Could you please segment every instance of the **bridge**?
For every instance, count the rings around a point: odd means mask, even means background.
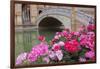
[[[85,25],[89,23],[89,21],[94,19],[94,17],[93,16],[83,12],[82,11],[77,9],[78,10],[69,8],[68,9],[62,8],[50,8],[52,9],[48,8],[43,8],[45,9],[40,9],[40,13],[36,20],[37,28],[40,27],[54,27],[67,28],[72,29],[71,26],[76,24],[74,23],[77,21],[83,24],[85,24]]]

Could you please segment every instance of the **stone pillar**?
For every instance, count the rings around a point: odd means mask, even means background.
[[[20,4],[15,4],[15,25],[17,26],[18,25],[22,25],[22,5]]]
[[[37,5],[30,5],[30,13],[31,21],[32,25],[36,25],[35,20],[36,22],[36,17],[38,16],[38,12]]]
[[[76,31],[76,24],[77,26],[76,19],[76,12],[75,7],[72,7],[72,11],[71,22],[71,29],[72,31]]]

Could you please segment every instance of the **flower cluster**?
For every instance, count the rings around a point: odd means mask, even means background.
[[[42,43],[39,44],[32,48],[32,49],[28,55],[28,57],[27,57],[29,61],[33,62],[37,60],[38,57],[39,59],[39,57],[47,54],[48,52],[48,45],[47,44],[42,42]]]
[[[18,56],[16,61],[16,65],[17,65],[21,64],[23,60],[27,59],[30,63],[33,62],[37,61],[39,57],[40,57],[47,54],[48,52],[48,45],[46,43],[42,42],[41,43],[35,46],[33,46],[32,50],[28,53],[23,53]]]
[[[79,42],[76,40],[73,40],[65,42],[65,49],[69,52],[73,53],[78,52],[79,48]]]
[[[26,61],[27,53],[22,53],[17,57],[16,61],[16,65],[21,64],[22,64],[25,59]]]
[[[81,62],[94,61],[95,59],[95,25],[93,24],[88,24],[87,26],[83,25],[78,29],[80,30],[76,32],[72,31],[68,30],[70,29],[65,29],[60,32],[56,32],[55,36],[54,37],[50,42],[49,44],[45,39],[45,36],[42,35],[38,37],[38,38],[40,42],[40,44],[35,45],[29,53],[25,53],[21,54],[17,57],[16,64],[20,64],[23,62],[21,61],[27,60],[31,63],[38,61],[39,58],[42,57],[42,62],[40,63],[44,62],[49,63],[64,62]]]
[[[67,58],[67,60],[69,56],[70,57],[69,59],[69,61],[73,60],[77,61],[75,60],[79,60],[76,62],[80,62],[93,61],[95,60],[95,26],[94,24],[90,24],[90,22],[87,26],[83,25],[80,27],[78,32],[70,31],[69,29],[65,29],[61,32],[57,32],[53,39],[52,38],[51,43],[53,51],[62,50],[63,52],[62,51],[63,56],[62,60],[63,60],[65,61],[64,57],[65,58]],[[65,62],[68,62],[68,59],[67,61]],[[77,54],[79,55],[74,55]],[[67,54],[67,57],[66,56]]]

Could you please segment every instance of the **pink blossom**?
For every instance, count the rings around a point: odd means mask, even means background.
[[[23,53],[22,53],[19,55],[18,56],[16,60],[16,65],[17,65],[21,64],[25,59],[26,61],[27,55],[27,53],[25,52]]]
[[[56,32],[56,36],[57,35],[61,34],[61,32]]]
[[[62,31],[62,36],[67,36],[68,32],[65,30]]]
[[[80,41],[80,45],[84,45],[82,46],[86,45],[87,40],[85,39],[81,39]]]
[[[60,46],[58,44],[54,44],[52,48],[54,51],[60,50]]]
[[[87,35],[81,34],[80,39],[80,40],[88,38],[87,37]]]
[[[86,30],[86,29],[85,25],[81,25],[79,29],[80,32],[82,32]]]
[[[59,36],[57,35],[55,35],[54,39],[59,39]]]
[[[64,46],[67,51],[71,53],[74,53],[78,51],[79,49],[79,44],[77,40],[70,40],[72,41],[68,41],[64,44],[66,45]]]
[[[58,45],[63,46],[66,44],[62,41],[61,40],[58,44]]]
[[[56,55],[55,55],[54,51],[49,51],[49,54],[48,54],[51,59],[54,60],[56,59]]]
[[[85,35],[81,35],[80,38],[80,45],[86,45],[87,40],[87,36]]]
[[[50,61],[49,57],[44,57],[43,60],[44,61],[47,63],[51,62]]]
[[[45,55],[48,53],[48,45],[45,43],[43,42],[33,47],[31,51],[28,55],[28,60],[32,62],[36,61],[38,57]]]
[[[51,45],[53,45],[55,43],[56,39],[52,39],[51,41]]]
[[[94,58],[95,54],[93,51],[88,51],[90,52],[86,52],[85,55],[86,58],[90,58],[90,59]]]
[[[60,38],[61,36],[59,33],[58,37]]]
[[[63,33],[61,32],[56,32],[56,35],[61,35]]]
[[[69,33],[72,35],[74,35],[76,33],[73,31]]]
[[[87,43],[88,48],[91,48],[89,49],[94,48],[94,44],[95,46],[94,42],[89,41],[85,42]]]
[[[93,32],[87,32],[87,36],[88,40],[93,40],[94,42],[95,37],[95,33]]]
[[[37,38],[41,41],[45,41],[45,37],[42,35]]]
[[[89,31],[94,31],[95,29],[95,25],[93,24],[88,24],[87,29]]]
[[[63,54],[61,50],[56,50],[58,51],[49,51],[49,57],[53,60],[57,60],[61,61],[63,57]]]
[[[46,55],[44,54],[48,53],[48,45],[45,43],[43,42],[35,46],[34,45],[32,49],[33,53],[35,50],[37,53],[37,55]]]
[[[72,35],[70,32],[66,37],[67,39],[71,39]]]
[[[86,59],[82,57],[80,57],[79,60],[81,62],[86,62]]]
[[[80,36],[80,33],[78,32],[74,32],[74,35],[79,36]]]
[[[34,62],[36,61],[38,57],[37,52],[34,51],[33,53],[33,51],[29,53],[27,59],[29,60],[27,61]]]
[[[63,57],[63,54],[61,50],[59,50],[55,52],[56,55],[59,61],[61,61]]]

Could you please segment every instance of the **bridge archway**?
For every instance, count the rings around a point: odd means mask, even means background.
[[[65,16],[59,15],[43,15],[45,16],[41,16],[41,17],[37,19],[37,28],[41,28],[44,27],[45,28],[46,27],[51,28],[56,27],[57,28],[58,27],[62,29],[67,28],[69,28],[71,31],[71,19]]]
[[[56,18],[52,17],[47,17],[43,18],[39,23],[38,25],[39,29],[38,27],[38,33],[39,35],[43,35],[47,37],[48,37],[49,34],[47,33],[52,33],[53,36],[55,33],[56,32],[61,31],[65,28],[64,27],[63,23]]]
[[[70,10],[58,9],[42,9],[44,10],[40,10],[42,11],[38,17],[37,18],[36,25],[37,23],[37,28],[41,28],[42,26],[43,28],[44,26],[44,25],[48,25],[49,26],[45,26],[45,27],[49,27],[48,28],[52,27],[56,26],[54,27],[59,27],[63,29],[63,28],[67,28],[71,29],[71,20],[70,16],[71,18],[71,14]],[[66,12],[69,12],[67,15]]]
[[[53,17],[46,17],[42,19],[38,25],[39,28],[42,29],[48,28],[49,29],[53,29],[58,28],[63,29],[64,27],[63,23],[57,19]]]

